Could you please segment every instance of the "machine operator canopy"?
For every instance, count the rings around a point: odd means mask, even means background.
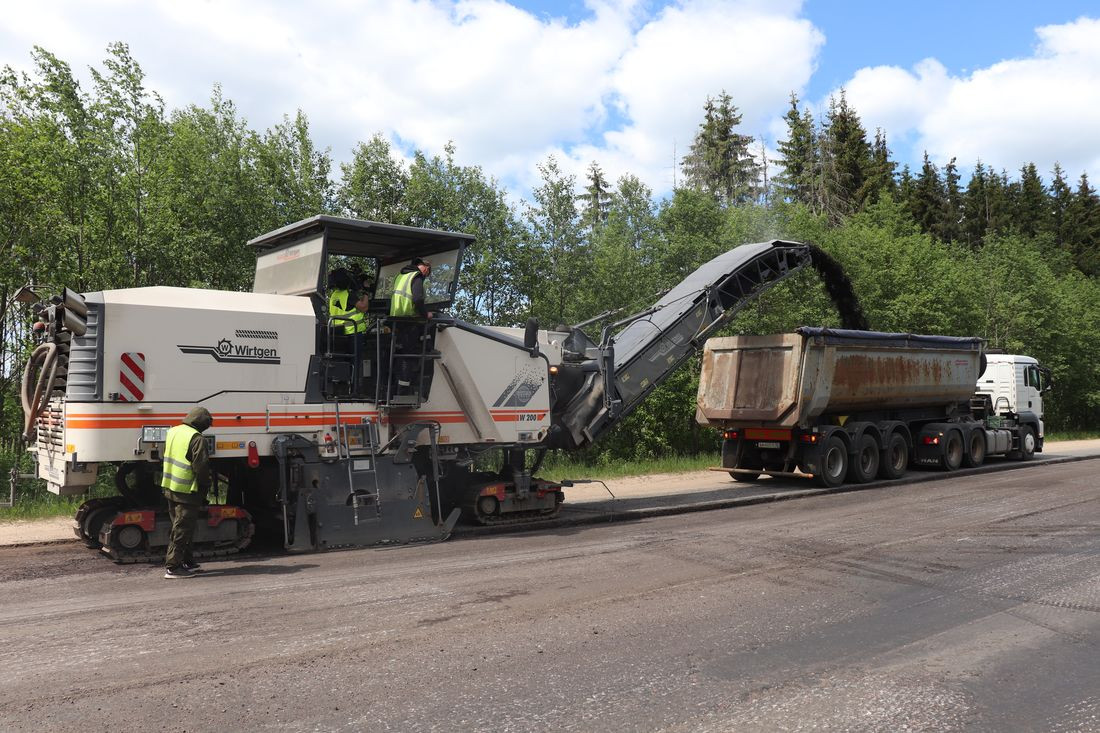
[[[368,262],[372,268],[377,283],[372,297],[376,300],[388,300],[392,292],[394,280],[403,268],[420,257],[431,261],[431,276],[425,283],[425,302],[430,309],[439,310],[449,307],[455,298],[463,251],[475,238],[470,235],[323,215],[318,215],[286,226],[251,240],[247,243],[257,249],[257,259],[253,292],[286,295],[321,295],[329,270],[353,262]]]

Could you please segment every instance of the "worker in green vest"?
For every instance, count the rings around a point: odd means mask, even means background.
[[[365,331],[366,327],[364,312],[367,308],[366,293],[360,296],[357,290],[358,284],[355,277],[345,268],[340,267],[330,273],[328,281],[329,294],[328,303],[330,317],[337,317],[350,319],[350,321],[336,321],[337,331],[347,334]]]
[[[420,340],[424,333],[423,323],[434,315],[426,309],[424,281],[431,275],[431,263],[428,259],[416,258],[409,265],[403,268],[395,279],[390,308],[390,317],[409,319],[407,323],[395,322],[393,337],[395,354],[415,354],[421,351]],[[395,359],[394,369],[398,394],[409,393],[415,373],[415,362],[410,359]]]
[[[212,476],[207,448],[202,433],[212,425],[213,417],[205,407],[193,407],[182,422],[168,431],[165,444],[161,485],[168,502],[171,521],[171,533],[166,559],[165,579],[193,577],[199,567],[192,557],[192,544],[201,506],[206,503],[206,495],[212,483]]]

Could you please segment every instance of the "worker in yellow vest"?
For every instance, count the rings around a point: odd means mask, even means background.
[[[193,407],[182,422],[168,431],[165,444],[161,485],[168,502],[171,521],[171,533],[166,559],[165,579],[190,578],[200,569],[192,554],[192,544],[201,506],[206,503],[206,495],[212,483],[212,476],[206,443],[202,433],[212,425],[213,417],[205,407]]]
[[[420,339],[424,331],[423,322],[434,315],[426,309],[424,281],[431,275],[431,263],[428,259],[417,258],[409,265],[403,268],[395,279],[393,292],[391,296],[390,317],[410,319],[408,323],[394,322],[394,354],[415,354],[421,351]],[[410,359],[396,359],[394,367],[398,394],[410,392],[414,371],[414,362]]]
[[[358,332],[364,332],[366,328],[364,313],[367,307],[367,303],[364,298],[367,294],[360,295],[357,290],[359,284],[351,272],[344,268],[337,268],[330,273],[328,281],[329,295],[328,301],[329,311],[329,316],[350,319],[349,321],[337,321],[336,326],[338,333],[352,334]]]

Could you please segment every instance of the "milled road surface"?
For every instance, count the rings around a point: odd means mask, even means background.
[[[152,567],[115,567],[73,545],[0,549],[0,730],[407,730],[927,731],[1100,731],[1100,462],[1085,461],[642,521],[473,538],[436,545],[220,562],[194,581],[167,581]]]

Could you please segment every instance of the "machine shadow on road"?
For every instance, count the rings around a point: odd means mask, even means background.
[[[276,575],[291,574],[320,567],[316,564],[305,564],[289,566],[284,565],[251,564],[224,568],[206,566],[197,577],[221,577],[247,575]]]

